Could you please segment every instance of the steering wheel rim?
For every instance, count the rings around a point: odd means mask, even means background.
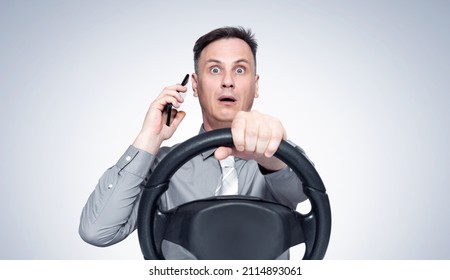
[[[141,250],[145,259],[165,259],[158,248],[155,240],[159,235],[153,231],[155,224],[155,218],[161,213],[158,208],[158,202],[163,193],[168,189],[170,179],[178,169],[195,156],[203,152],[222,146],[233,147],[233,141],[230,128],[224,128],[197,135],[180,144],[167,154],[164,158],[157,166],[151,174],[142,192],[138,213],[137,229]],[[288,165],[292,170],[299,177],[303,184],[303,191],[309,199],[311,204],[311,210],[306,218],[312,221],[315,226],[315,231],[312,243],[305,253],[304,259],[323,259],[327,249],[331,232],[331,210],[329,201],[325,187],[319,175],[314,167],[306,157],[297,149],[285,141],[282,141],[275,155],[278,158]]]

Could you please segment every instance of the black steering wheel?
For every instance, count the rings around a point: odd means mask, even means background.
[[[232,131],[228,128],[207,132],[196,136],[182,143],[169,152],[153,171],[143,189],[139,207],[137,227],[140,246],[145,259],[164,259],[161,246],[163,240],[167,240],[182,246],[199,259],[274,259],[296,244],[305,243],[305,253],[302,259],[323,259],[328,246],[331,230],[331,214],[330,205],[324,184],[316,170],[300,151],[283,140],[274,156],[287,164],[303,182],[303,190],[311,202],[311,211],[305,215],[280,204],[246,196],[220,196],[189,202],[168,211],[159,210],[159,199],[169,186],[169,180],[182,165],[200,153],[222,146],[233,146]]]

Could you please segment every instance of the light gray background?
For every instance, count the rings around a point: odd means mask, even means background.
[[[165,86],[180,82],[184,74],[192,72],[192,46],[199,36],[215,28],[227,25],[240,25],[251,28],[256,33],[260,46],[258,56],[261,95],[254,108],[281,118],[287,130],[289,138],[303,147],[314,162],[327,187],[333,211],[333,229],[327,259],[450,259],[449,173],[450,159],[449,139],[450,1],[438,1],[144,1],[0,1],[0,222],[0,259],[142,259],[136,233],[121,243],[109,248],[98,248],[85,244],[78,236],[79,215],[84,204],[105,169],[113,165],[138,133],[149,104]],[[169,144],[180,142],[197,133],[201,122],[199,106],[191,90],[183,107],[189,115]]]

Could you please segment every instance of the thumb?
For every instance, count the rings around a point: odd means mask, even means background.
[[[175,131],[186,115],[187,114],[183,111],[177,111],[175,116],[172,121],[171,126],[175,127],[174,128]]]
[[[218,160],[222,160],[226,158],[231,155],[233,150],[229,147],[221,147],[217,148],[214,154],[215,158]]]

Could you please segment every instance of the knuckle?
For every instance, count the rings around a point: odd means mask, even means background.
[[[270,130],[271,129],[267,129],[263,128],[265,129],[260,129],[259,134],[260,135],[258,135],[260,139],[266,141],[270,140],[272,134]]]
[[[277,131],[273,131],[272,136],[273,139],[277,141],[281,141],[283,137],[283,135],[282,131],[276,130]]]
[[[241,118],[235,118],[232,123],[232,129],[239,130],[243,130],[245,127],[246,123],[245,119]]]
[[[255,127],[250,127],[246,128],[246,136],[254,138],[256,138],[258,135],[259,137],[258,133],[258,129]]]

